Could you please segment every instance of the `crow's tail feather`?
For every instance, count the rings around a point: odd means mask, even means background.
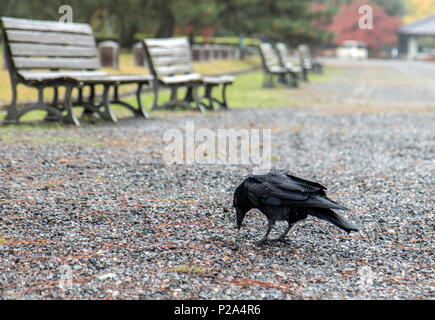
[[[309,214],[318,218],[321,219],[325,220],[333,224],[343,230],[349,233],[353,231],[357,232],[359,230],[357,227],[350,223],[330,209],[318,208],[310,208],[308,211]]]
[[[339,210],[349,211],[350,210],[340,204],[328,198],[324,195],[320,194],[321,195],[314,195],[310,196],[309,200],[304,203],[304,205],[307,205],[311,207],[320,208],[336,209]]]

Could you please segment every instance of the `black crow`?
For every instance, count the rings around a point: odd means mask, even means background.
[[[358,231],[357,227],[348,222],[336,214],[332,209],[345,210],[349,209],[327,198],[325,191],[325,187],[315,182],[308,181],[294,176],[284,171],[278,170],[271,170],[268,174],[262,175],[249,175],[235,191],[233,204],[236,210],[237,234],[237,242],[242,223],[247,212],[255,208],[259,209],[267,218],[268,222],[268,227],[266,233],[258,244],[264,244],[267,240],[269,234],[276,221],[287,221],[288,225],[285,231],[277,240],[283,240],[286,236],[292,226],[297,222],[304,219],[309,215],[328,221],[346,232]]]

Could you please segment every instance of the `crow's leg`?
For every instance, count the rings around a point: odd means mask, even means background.
[[[287,220],[288,225],[286,229],[282,235],[278,238],[273,241],[283,241],[294,224],[293,224],[288,221]]]
[[[263,245],[267,240],[269,234],[275,223],[276,222],[272,220],[268,220],[268,227],[266,233],[263,238],[259,241],[258,240],[257,245]]]
[[[240,247],[240,240],[239,242],[240,238],[240,229],[238,229],[236,235],[235,239],[235,243],[236,247]]]

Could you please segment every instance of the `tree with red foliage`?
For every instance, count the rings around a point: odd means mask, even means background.
[[[338,12],[333,19],[332,23],[326,28],[330,31],[333,32],[336,36],[333,43],[337,45],[341,45],[343,41],[350,40],[356,40],[365,42],[370,49],[377,51],[384,45],[396,45],[397,41],[397,37],[396,33],[398,28],[402,25],[400,18],[388,15],[382,7],[366,0],[357,0],[347,4],[342,4]],[[359,21],[363,15],[359,13],[359,8],[364,5],[369,5],[373,10],[373,29],[361,29],[359,26]]]

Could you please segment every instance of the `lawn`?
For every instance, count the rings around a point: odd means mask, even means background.
[[[258,56],[241,61],[242,60],[227,60],[207,62],[200,62],[194,63],[195,69],[196,72],[207,75],[218,73],[230,72],[249,69],[260,64]],[[102,70],[112,74],[148,74],[149,72],[148,68],[142,67],[134,66],[132,54],[127,51],[123,51],[120,57],[120,69],[117,70],[106,68]],[[10,85],[9,74],[7,70],[3,70],[3,59],[0,59],[0,106],[7,104],[11,101],[11,89]],[[29,102],[37,100],[37,94],[36,90],[31,88],[20,85],[19,88],[19,101]],[[46,96],[49,100],[52,96],[51,90],[47,90]],[[127,91],[131,90],[131,87],[125,86],[122,90]],[[2,49],[0,45],[0,53]]]
[[[228,93],[228,100],[232,108],[257,107],[281,107],[298,106],[298,95],[306,84],[301,84],[302,88],[296,89],[289,89],[278,84],[275,88],[267,89],[261,88],[263,75],[261,71],[254,71],[249,73],[237,76],[237,80],[234,85],[229,88]],[[207,62],[198,62],[194,63],[195,71],[202,74],[209,75],[219,73],[231,72],[247,70],[260,65],[259,57],[252,57],[245,60],[226,60]],[[149,73],[148,68],[133,66],[133,56],[127,52],[122,52],[120,59],[120,70],[107,69],[103,69],[109,73],[134,74]],[[11,98],[11,93],[8,72],[4,70],[0,70],[0,104],[7,104]],[[22,86],[19,86],[19,101],[23,101],[27,102],[36,100],[36,90]],[[45,115],[45,111],[35,111],[25,115],[20,121],[27,122],[37,121],[43,119]],[[113,105],[113,110],[118,117],[122,118],[131,116],[131,112],[119,106]],[[327,68],[326,75],[310,75],[310,82],[327,81],[330,75],[328,71],[334,71]],[[153,101],[153,95],[150,93],[144,93],[142,99],[143,104],[150,109]],[[169,91],[162,91],[159,97],[159,102],[166,102],[169,98]],[[136,86],[122,86],[121,93],[126,93],[133,90]],[[135,96],[132,96],[124,98],[134,106],[137,105]],[[59,124],[44,124],[41,128],[59,128]],[[47,89],[46,98],[51,99],[52,91]],[[30,124],[29,130],[41,125],[40,123]],[[5,112],[0,110],[0,120],[5,117]],[[78,116],[82,113],[79,107],[76,111]],[[96,88],[100,93],[102,88]],[[180,97],[183,93],[184,92],[180,92]]]

